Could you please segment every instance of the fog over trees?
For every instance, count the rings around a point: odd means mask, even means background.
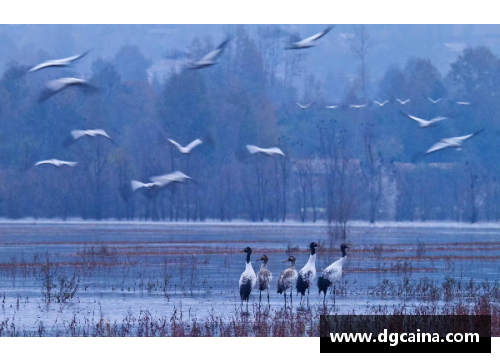
[[[265,25],[257,27],[234,26],[222,28],[215,36],[197,36],[182,45],[171,46],[162,36],[155,46],[162,48],[162,58],[153,61],[135,42],[123,45],[112,54],[94,49],[76,66],[26,73],[31,66],[45,60],[69,56],[87,50],[72,33],[72,27],[54,32],[50,47],[27,47],[26,36],[33,29],[23,26],[24,38],[13,29],[0,31],[0,48],[7,54],[0,85],[0,218],[62,218],[187,221],[247,219],[254,222],[295,220],[305,222],[328,221],[341,239],[350,220],[384,221],[412,221],[449,220],[465,222],[496,221],[500,218],[500,121],[500,58],[489,47],[479,44],[462,47],[450,61],[447,72],[442,73],[429,56],[414,55],[401,62],[373,60],[381,41],[369,26],[340,25],[319,41],[317,47],[304,50],[285,50],[286,45],[299,34],[281,26]],[[349,52],[354,73],[347,72],[338,88],[334,84],[336,77],[315,70],[312,60],[329,42],[329,37],[337,39],[340,33],[345,36],[345,52]],[[101,90],[89,94],[74,88],[57,94],[44,102],[37,101],[46,82],[58,77],[82,77]],[[149,182],[149,178],[178,170],[188,175],[195,181],[169,185],[158,192],[131,191],[130,180]],[[442,138],[467,135],[484,128],[483,132],[464,144],[462,150],[448,149],[424,156],[424,152]],[[192,70],[187,67],[187,59],[199,59],[229,36],[230,40],[214,67]],[[73,129],[104,129],[116,143],[101,137],[83,137],[68,147],[65,142]],[[286,156],[249,155],[246,144],[280,148]],[[423,128],[403,115],[400,111],[428,120],[438,116],[448,117],[434,127]],[[184,155],[166,139],[172,138],[184,146],[200,136],[207,141]],[[33,167],[37,161],[52,158],[79,162],[75,167],[55,167],[48,165]],[[323,58],[323,70],[336,61],[335,56]],[[103,34],[119,25],[95,26]],[[309,26],[314,34],[322,26]],[[373,102],[389,100],[383,107]],[[312,105],[302,110],[296,103]],[[403,105],[396,100],[411,99]],[[367,105],[356,109],[350,105]],[[309,34],[302,28],[299,35]]]

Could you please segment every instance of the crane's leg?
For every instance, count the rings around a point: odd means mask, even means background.
[[[292,287],[290,290],[290,300],[291,306],[293,309],[293,305],[292,292]]]
[[[326,290],[324,293],[324,299],[323,303],[325,306],[326,302]]]
[[[307,305],[309,308],[309,294],[310,288],[308,288],[307,291]]]
[[[268,303],[270,306],[270,298],[269,287],[267,290]]]
[[[333,288],[334,302],[334,306],[335,308],[336,294],[336,285],[334,284]]]
[[[286,291],[284,291],[283,295],[284,293],[285,305],[285,311],[286,309],[286,303],[287,305],[286,298]]]
[[[259,290],[259,306],[261,302],[261,292],[263,291]]]

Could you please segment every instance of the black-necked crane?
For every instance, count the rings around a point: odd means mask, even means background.
[[[285,302],[285,308],[286,306],[286,291],[290,288],[290,300],[292,304],[292,292],[293,286],[295,286],[297,282],[298,274],[295,267],[296,258],[292,255],[282,263],[291,262],[291,265],[281,273],[278,279],[277,286],[277,294],[284,294]]]
[[[315,264],[316,260],[316,248],[320,246],[315,242],[310,242],[310,255],[308,260],[305,266],[299,271],[296,286],[297,291],[301,294],[301,301],[307,289],[308,296],[307,300],[309,304],[309,297],[310,287],[316,277],[316,268]]]
[[[333,285],[334,304],[335,306],[335,295],[336,283],[341,279],[342,275],[342,269],[347,259],[346,256],[346,248],[350,248],[350,246],[344,243],[340,247],[342,257],[330,265],[326,268],[324,270],[318,280],[317,284],[319,289],[319,293],[324,292],[324,303],[326,300],[326,294],[329,287]]]
[[[246,247],[246,248],[240,251],[247,254],[246,259],[246,264],[245,271],[241,274],[239,282],[239,287],[241,302],[247,301],[247,309],[248,305],[249,297],[251,292],[254,288],[257,282],[257,278],[253,268],[251,264],[250,257],[252,250],[250,247]]]
[[[267,290],[268,301],[268,305],[270,303],[270,299],[269,290],[271,284],[272,278],[272,273],[268,270],[267,266],[268,262],[269,259],[268,259],[267,255],[262,255],[261,258],[260,258],[255,261],[263,261],[260,270],[257,275],[257,283],[259,290],[259,302],[260,304],[262,291]]]

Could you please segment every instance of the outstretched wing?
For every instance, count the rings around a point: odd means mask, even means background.
[[[132,190],[135,191],[138,189],[145,187],[145,184],[141,182],[134,180],[132,180],[131,183]]]
[[[426,151],[425,154],[429,154],[443,149],[446,148],[450,147],[450,144],[444,141],[445,140],[440,140],[442,141],[437,142]]]
[[[182,150],[183,147],[177,142],[172,139],[168,138],[169,143],[170,142],[180,150]]]
[[[418,117],[413,116],[405,113],[401,111],[399,112],[408,118],[414,121],[419,123],[420,124],[426,124],[429,122],[425,120]]]
[[[72,129],[71,134],[74,140],[76,140],[86,135],[85,131],[81,130],[73,130]]]
[[[227,44],[229,41],[229,39],[227,39],[223,42],[214,50],[205,55],[200,61],[214,61],[222,52],[224,48]]]
[[[303,40],[302,41],[302,42],[307,43],[314,41],[322,37],[327,34],[330,30],[331,30],[336,26],[329,26],[323,31],[314,35]]]
[[[203,143],[201,139],[196,139],[186,146],[186,148],[190,151],[194,148]]]
[[[261,152],[261,148],[258,147],[253,145],[246,145],[247,150],[252,154],[254,154],[260,152]]]

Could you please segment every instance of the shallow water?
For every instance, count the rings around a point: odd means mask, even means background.
[[[238,282],[245,265],[245,254],[238,251],[249,245],[253,250],[252,263],[257,273],[260,264],[254,261],[265,253],[269,258],[269,268],[274,275],[270,295],[270,308],[279,311],[284,305],[283,296],[276,293],[276,281],[279,274],[287,265],[282,263],[290,254],[297,258],[297,270],[308,260],[308,243],[319,240],[317,266],[318,272],[340,257],[339,242],[330,245],[326,225],[237,223],[233,224],[201,223],[194,224],[184,223],[0,223],[0,321],[14,320],[17,327],[30,331],[37,330],[40,321],[53,332],[61,327],[61,323],[74,317],[99,321],[101,317],[119,322],[129,313],[136,315],[147,309],[153,315],[170,316],[175,310],[183,312],[186,317],[231,316],[240,308]],[[375,295],[374,289],[386,280],[396,283],[405,278],[416,282],[425,276],[440,284],[448,277],[479,281],[498,281],[500,274],[500,229],[491,227],[458,228],[447,226],[383,226],[351,226],[349,237],[348,261],[335,306],[338,313],[355,311],[361,313],[371,306],[398,304],[401,297]],[[45,274],[41,270],[49,257],[50,274],[57,285],[58,278],[78,276],[78,290],[72,299],[64,303],[47,303],[42,293]],[[317,287],[312,286],[309,305],[316,309],[322,305],[323,297],[318,296]],[[253,290],[248,311],[254,311],[258,300],[258,290]],[[293,292],[295,309],[300,300]],[[334,297],[330,293],[326,298],[331,305]],[[267,306],[267,294],[262,300]]]

